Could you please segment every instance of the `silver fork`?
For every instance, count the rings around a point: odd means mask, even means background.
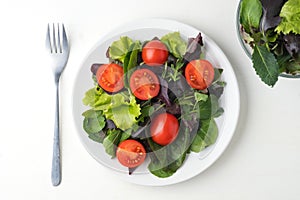
[[[61,173],[60,150],[60,142],[59,137],[60,133],[59,116],[59,83],[60,77],[67,63],[69,55],[69,46],[67,38],[65,29],[63,24],[56,24],[48,24],[46,40],[46,47],[51,57],[53,69],[55,85],[56,89],[56,109],[55,114],[54,137],[53,150],[52,167],[51,178],[53,186],[58,186],[61,181]]]

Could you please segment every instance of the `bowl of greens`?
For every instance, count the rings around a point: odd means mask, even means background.
[[[238,5],[236,21],[238,36],[241,44],[247,55],[252,61],[253,67],[262,81],[269,86],[273,87],[277,82],[279,77],[292,78],[300,78],[300,0],[241,0]]]

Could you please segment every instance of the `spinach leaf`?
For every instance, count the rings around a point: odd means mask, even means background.
[[[117,129],[110,129],[107,131],[107,135],[103,141],[103,147],[104,147],[107,154],[110,155],[113,159],[116,155],[116,150],[117,146],[119,143],[122,136],[122,131]]]
[[[174,142],[166,146],[162,147],[156,144],[150,139],[149,140],[151,148],[154,150],[150,155],[151,161],[148,166],[149,171],[153,174],[161,178],[165,178],[170,176],[174,174],[182,165],[186,157],[187,152],[189,148],[191,139],[189,130],[186,128],[180,130],[179,134]]]
[[[224,111],[219,105],[218,98],[214,95],[212,93],[206,101],[200,101],[199,104],[199,116],[201,120],[213,118],[219,117]]]
[[[98,133],[105,127],[105,119],[102,114],[103,114],[102,111],[96,111],[92,109],[85,111],[82,115],[85,117],[83,123],[83,127],[85,131],[89,134],[93,134]]]
[[[252,57],[253,66],[257,74],[261,79],[262,81],[268,85],[273,87],[277,81],[278,80],[279,72],[279,66],[275,57],[274,54],[269,51],[266,46],[260,46],[256,45],[253,52]]]
[[[262,15],[262,6],[260,1],[258,0],[242,0],[240,6],[240,22],[243,27],[248,34],[251,34],[255,32],[254,30],[259,28],[260,23],[260,19]]]
[[[196,135],[195,138],[192,143],[191,147],[191,151],[195,152],[199,152],[201,151],[208,146],[209,146],[215,143],[217,139],[218,135],[218,128],[216,123],[214,119],[209,119],[205,120],[202,120],[201,122],[201,126]]]

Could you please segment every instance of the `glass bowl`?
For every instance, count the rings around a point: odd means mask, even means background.
[[[252,58],[252,54],[253,50],[251,46],[247,43],[246,43],[244,39],[246,36],[246,34],[242,29],[240,22],[240,8],[242,0],[240,0],[238,5],[236,15],[236,29],[239,41],[244,51],[249,58],[250,59]],[[300,73],[295,74],[291,74],[283,72],[279,74],[280,77],[289,78],[300,78]]]

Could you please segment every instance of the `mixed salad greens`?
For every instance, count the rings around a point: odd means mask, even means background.
[[[240,4],[240,10],[239,17],[244,41],[249,44],[253,48],[252,59],[254,69],[263,82],[268,85],[273,87],[277,81],[280,74],[285,73],[291,75],[299,75],[300,71],[300,0],[242,0]]]
[[[195,38],[190,38],[186,42],[181,36],[179,32],[171,32],[159,38],[156,37],[148,41],[134,40],[124,35],[110,45],[107,52],[108,63],[104,64],[96,63],[91,66],[92,77],[95,85],[84,94],[83,104],[89,107],[83,114],[83,127],[91,140],[102,143],[107,154],[113,158],[117,157],[118,161],[129,169],[130,175],[134,169],[143,163],[146,157],[151,158],[148,168],[151,173],[158,177],[164,178],[173,175],[183,164],[187,155],[192,152],[198,152],[215,143],[218,137],[218,129],[215,119],[225,111],[218,103],[226,84],[221,78],[223,70],[213,67],[211,63],[204,58],[202,37],[200,32]]]

